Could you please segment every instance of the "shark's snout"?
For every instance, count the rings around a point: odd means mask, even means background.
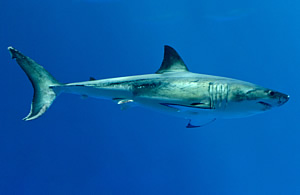
[[[270,96],[274,99],[276,100],[276,106],[280,106],[286,103],[289,99],[289,95],[283,93],[277,92],[272,91],[272,92],[269,93],[269,97]]]
[[[282,95],[279,96],[278,105],[280,106],[286,103],[289,99],[290,98],[289,95],[284,94],[280,93]]]
[[[270,110],[272,108],[281,106],[286,103],[289,99],[289,95],[286,95],[286,94],[271,90],[265,90],[264,95],[262,97],[257,103],[263,106],[263,109],[261,110]]]

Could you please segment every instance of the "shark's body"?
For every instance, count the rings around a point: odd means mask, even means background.
[[[30,114],[23,120],[31,120],[39,117],[47,110],[58,95],[63,92],[77,94],[84,96],[98,98],[113,100],[122,106],[123,109],[135,104],[151,108],[184,118],[189,119],[188,128],[202,126],[211,122],[218,118],[230,118],[243,117],[259,113],[284,104],[289,98],[289,96],[254,84],[229,78],[199,74],[190,72],[177,52],[169,46],[165,46],[165,50],[164,59],[160,68],[155,74],[141,75],[98,80],[92,79],[89,81],[65,84],[60,83],[41,66],[28,57],[11,47],[8,48],[12,55],[30,79],[35,90]]]

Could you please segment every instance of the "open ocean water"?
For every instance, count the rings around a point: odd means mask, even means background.
[[[112,195],[116,194],[229,195],[300,195],[300,130],[299,126],[300,38],[300,2],[296,0],[263,0],[244,1],[230,0],[226,1],[208,0],[196,1],[162,0],[142,1],[120,0],[57,0],[49,1],[27,0],[0,0],[0,87],[1,91],[0,134],[0,195],[71,194],[99,194]],[[154,73],[160,66],[163,56],[163,48],[166,44],[175,47],[191,71],[199,73],[229,77],[251,82],[289,94],[291,98],[286,105],[262,114],[240,119],[219,120],[203,128],[185,129],[187,121],[138,107],[122,111],[115,102],[89,98],[83,99],[78,96],[67,94],[61,95],[41,118],[27,122],[20,120],[28,114],[33,93],[32,87],[26,76],[7,51],[7,46],[12,46],[29,56],[41,64],[61,82],[87,81],[91,76],[98,79],[132,75]]]

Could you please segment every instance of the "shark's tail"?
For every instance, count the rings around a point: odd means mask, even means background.
[[[35,119],[41,116],[51,105],[57,96],[59,92],[53,90],[51,86],[61,85],[53,76],[40,65],[30,58],[24,55],[20,52],[12,47],[8,47],[9,52],[11,53],[12,59],[16,59],[17,62],[26,74],[31,82],[34,89],[34,94],[31,106],[30,112],[23,120],[27,121]]]

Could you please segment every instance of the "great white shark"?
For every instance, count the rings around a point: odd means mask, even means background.
[[[284,104],[289,100],[289,96],[285,94],[247,82],[229,78],[194,73],[190,72],[182,59],[176,51],[171,46],[164,46],[164,57],[160,68],[153,74],[121,77],[97,80],[92,78],[88,81],[63,84],[58,81],[47,71],[43,67],[27,56],[12,47],[7,47],[10,53],[24,71],[31,82],[34,89],[34,93],[30,113],[23,119],[26,121],[32,120],[37,118],[44,114],[59,94],[66,93],[78,94],[85,97],[89,97],[113,100],[124,109],[134,105],[139,105],[184,118],[189,120],[187,128],[199,127],[210,123],[214,121],[218,118],[233,118],[244,117],[264,112]]]

